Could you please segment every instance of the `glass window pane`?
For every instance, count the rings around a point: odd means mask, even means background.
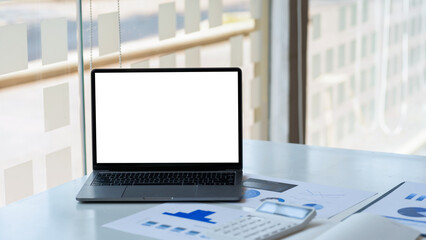
[[[76,4],[75,0],[51,1],[2,1],[0,11],[0,147],[0,179],[5,177],[5,181],[0,181],[0,189],[7,189],[0,192],[0,206],[40,192],[63,182],[64,179],[69,180],[81,177],[84,173],[82,141],[80,81],[77,71],[77,51]],[[51,165],[66,172],[66,179],[51,177]],[[51,159],[49,155],[62,149],[67,149],[66,161],[58,158]],[[18,178],[23,181],[12,181]]]
[[[307,65],[316,63],[315,58],[318,58],[318,53],[322,53],[323,71],[327,73],[321,76],[319,82],[316,75],[308,75],[308,99],[310,94],[323,95],[323,110],[313,119],[313,114],[308,116],[307,122],[312,123],[316,119],[330,118],[330,121],[317,121],[313,124],[307,124],[307,136],[308,144],[318,144],[327,146],[414,154],[426,151],[426,75],[426,33],[425,29],[426,5],[423,1],[375,1],[371,0],[353,1],[336,0],[332,1],[310,0],[309,11],[310,17],[321,16],[322,23],[337,23],[335,24],[323,24],[321,29],[324,34],[314,40],[308,39],[307,59],[311,59]],[[317,104],[312,101],[308,101],[308,113]],[[390,24],[382,24],[387,18]],[[319,141],[319,135],[324,141]]]
[[[244,128],[243,133],[245,138],[261,138],[267,130],[267,123],[265,119],[267,106],[262,102],[265,98],[263,88],[267,88],[266,79],[254,80],[263,70],[259,71],[264,55],[267,51],[263,50],[265,34],[260,24],[266,16],[263,12],[264,1],[254,4],[258,1],[242,0],[234,0],[230,1],[218,0],[201,1],[195,0],[158,1],[146,0],[131,0],[125,1],[109,0],[105,1],[83,0],[83,33],[85,68],[86,112],[90,114],[90,78],[89,73],[91,68],[116,67],[126,68],[139,66],[154,68],[163,67],[185,67],[189,66],[204,67],[216,67],[237,66],[243,68]],[[101,47],[106,41],[111,47],[108,53],[102,54]],[[102,26],[114,28],[107,33],[114,36],[103,35]],[[231,36],[225,38],[222,33],[229,30]],[[91,156],[90,142],[88,142],[88,155]],[[102,17],[106,15],[111,17],[106,22]],[[87,159],[89,172],[91,159]],[[90,123],[90,115],[85,122]],[[118,44],[111,40],[118,40]],[[256,56],[251,60],[251,55]],[[92,139],[89,133],[88,139]],[[90,127],[86,130],[90,132]]]

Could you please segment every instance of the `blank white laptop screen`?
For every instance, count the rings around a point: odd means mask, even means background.
[[[238,72],[97,72],[95,77],[96,133],[97,163],[238,163],[239,156],[238,95]]]

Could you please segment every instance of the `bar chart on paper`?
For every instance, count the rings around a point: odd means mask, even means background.
[[[411,200],[422,201],[426,199],[426,195],[422,195],[414,193],[412,193],[408,195],[405,199],[407,200]]]
[[[210,211],[206,211],[198,209],[189,213],[178,212],[173,214],[173,213],[165,212],[162,214],[178,217],[198,221],[214,224],[217,223],[210,220],[212,219],[206,217],[213,214],[216,212]]]
[[[226,223],[248,214],[241,210],[234,209],[205,204],[169,203],[165,203],[127,217],[115,221],[102,226],[117,230],[154,238],[163,239],[202,239],[206,237],[202,234],[217,224]]]
[[[400,222],[418,230],[426,237],[426,184],[422,183],[407,182],[403,182],[373,203],[363,211],[369,213],[378,214]]]

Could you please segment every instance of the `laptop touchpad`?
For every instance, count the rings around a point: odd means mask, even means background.
[[[176,198],[182,197],[195,196],[196,192],[196,187],[192,186],[178,186],[180,187],[172,186],[161,186],[156,185],[152,186],[128,186],[123,194],[122,198],[140,198],[145,200],[149,200],[152,198]]]

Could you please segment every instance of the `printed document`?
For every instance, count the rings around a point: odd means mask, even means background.
[[[291,180],[266,177],[254,175],[246,175],[244,180],[245,192],[242,202],[236,204],[244,207],[255,208],[263,202],[267,200],[312,207],[316,209],[317,213],[317,219],[328,219],[345,210],[377,194],[372,192],[315,184]]]
[[[228,222],[249,214],[241,210],[229,208],[221,207],[214,205],[195,203],[165,203],[104,225],[102,226],[142,236],[160,239],[203,239],[208,238],[202,234],[216,225]]]
[[[397,221],[420,231],[424,235],[426,235],[426,184],[409,182],[406,182],[384,197],[380,199],[364,210],[363,212],[378,214]]]

